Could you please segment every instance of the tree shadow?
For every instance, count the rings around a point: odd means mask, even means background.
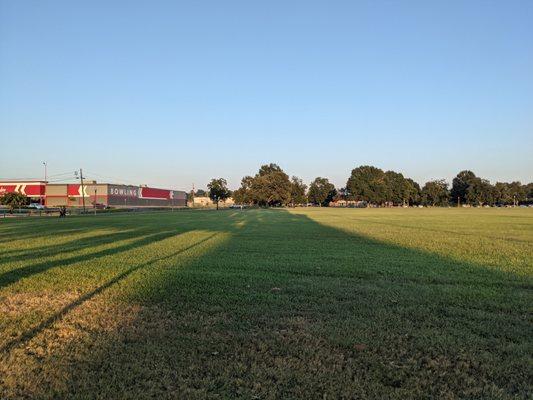
[[[112,243],[117,240],[123,240],[140,236],[141,238],[125,244],[112,247],[107,249],[86,254],[82,254],[65,258],[46,261],[28,265],[17,269],[10,270],[0,274],[0,289],[7,286],[15,283],[24,278],[32,277],[30,276],[41,273],[56,267],[66,268],[74,264],[81,262],[92,262],[100,258],[114,255],[118,256],[121,253],[159,241],[176,234],[175,230],[141,236],[138,232],[133,231],[122,234],[118,233],[106,238],[112,241],[106,240],[102,243]]]
[[[104,214],[94,216],[90,215],[82,216],[70,216],[64,219],[56,217],[36,218],[30,217],[20,220],[10,220],[2,221],[0,218],[0,245],[16,240],[18,241],[38,239],[48,235],[66,235],[87,232],[100,228],[109,228],[111,223],[115,228],[127,227],[135,229],[143,229],[143,227],[132,222],[135,221],[147,222],[169,215],[175,215],[179,212],[159,212],[151,213],[147,212],[133,215],[129,213]],[[188,211],[180,211],[179,214],[192,214]],[[1,251],[0,255],[6,254],[10,251]]]
[[[67,344],[60,355],[67,360],[63,395],[118,397],[181,397],[338,398],[526,398],[531,392],[531,373],[527,348],[531,348],[531,326],[526,318],[531,302],[532,279],[410,248],[406,248],[319,224],[306,216],[280,210],[202,214],[196,224],[202,229],[229,234],[230,240],[197,258],[189,260],[186,268],[145,268],[154,263],[182,254],[187,248],[132,267],[79,298],[4,347],[8,352],[58,323],[72,310],[98,294],[113,302],[113,284],[127,279],[140,269],[144,271],[142,285],[132,284],[127,300],[148,310],[137,315],[131,332],[126,328],[115,335],[100,335],[88,354],[75,343]],[[107,255],[121,256],[123,252],[164,239],[169,231],[139,239],[118,248],[95,252],[89,260]],[[27,267],[15,275],[0,278],[1,286],[53,267],[41,262]],[[68,264],[88,260],[80,256],[66,258]],[[182,228],[186,232],[195,224],[188,221]],[[83,362],[70,354],[86,354]],[[44,384],[42,391],[59,389]]]
[[[71,311],[115,284],[126,278],[134,272],[138,270],[151,265],[157,262],[174,257],[206,242],[217,235],[213,234],[191,245],[165,256],[158,257],[137,265],[135,265],[120,273],[110,280],[99,286],[93,290],[81,296],[77,299],[61,309],[31,329],[25,332],[15,339],[8,342],[0,348],[0,353],[8,351],[27,342],[62,318]],[[148,244],[152,241],[138,241],[136,245]],[[119,251],[125,251],[128,250],[124,248]]]
[[[68,257],[43,261],[8,270],[0,274],[0,289],[17,282],[21,279],[30,277],[56,267],[66,267],[79,262],[90,262],[97,259],[129,251],[164,239],[172,235],[211,226],[200,221],[196,220],[180,225],[166,224],[162,226],[154,225],[152,220],[165,215],[142,215],[135,219],[125,219],[123,215],[117,216],[100,216],[96,218],[84,217],[70,218],[67,222],[75,227],[63,227],[64,220],[47,221],[47,225],[36,232],[24,234],[30,227],[37,224],[34,220],[26,224],[22,223],[13,226],[13,231],[9,236],[27,240],[40,236],[55,236],[76,233],[89,233],[95,230],[108,228],[112,225],[116,232],[86,237],[55,245],[18,250],[11,250],[14,252],[3,255],[0,261],[0,265],[37,259],[41,257],[52,258],[58,255],[76,253],[82,253]],[[84,250],[101,245],[111,244],[132,239],[136,239],[130,243],[116,246],[107,249],[86,254]],[[149,223],[140,225],[136,224],[143,219]]]
[[[57,244],[40,246],[36,249],[34,248],[13,250],[4,252],[0,261],[0,265],[15,262],[22,262],[28,260],[43,258],[52,258],[57,255],[62,254],[67,254],[96,246],[121,240],[133,237],[132,233],[128,231],[115,232],[102,234],[102,232]]]

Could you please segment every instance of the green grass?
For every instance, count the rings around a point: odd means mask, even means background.
[[[58,218],[33,218],[0,221],[0,398],[254,398],[465,399],[532,398],[533,209],[317,209],[288,210],[193,211]]]

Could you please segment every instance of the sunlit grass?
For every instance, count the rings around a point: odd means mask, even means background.
[[[424,210],[297,209],[293,210],[200,211],[9,221],[0,225],[0,398],[30,397],[129,398],[178,397],[184,398],[228,397],[261,398],[528,398],[531,394],[532,331],[530,318],[533,276],[533,212],[529,210],[440,209]]]
[[[500,209],[477,209],[473,210],[437,208],[433,209],[370,209],[362,211],[357,209],[345,210],[340,213],[334,209],[294,211],[304,214],[318,223],[338,229],[344,230],[348,233],[362,235],[378,240],[404,247],[430,252],[461,261],[468,261],[486,266],[493,266],[498,270],[530,275],[533,271],[531,263],[533,256],[531,245],[533,238],[533,214],[532,210]]]

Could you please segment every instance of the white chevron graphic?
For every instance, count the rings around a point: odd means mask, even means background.
[[[80,197],[88,197],[87,191],[87,187],[85,184],[83,187],[83,192],[82,190],[82,186],[80,185],[79,184],[78,193]]]

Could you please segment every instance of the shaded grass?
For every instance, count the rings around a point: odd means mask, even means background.
[[[60,397],[147,398],[151,397],[338,398],[526,398],[531,397],[531,312],[533,216],[530,210],[363,210],[300,209],[233,212],[189,212],[128,216],[119,215],[61,220],[12,221],[0,227],[0,253],[8,256],[0,272],[0,328],[2,332],[0,369],[1,397]],[[24,240],[9,241],[21,234]]]

